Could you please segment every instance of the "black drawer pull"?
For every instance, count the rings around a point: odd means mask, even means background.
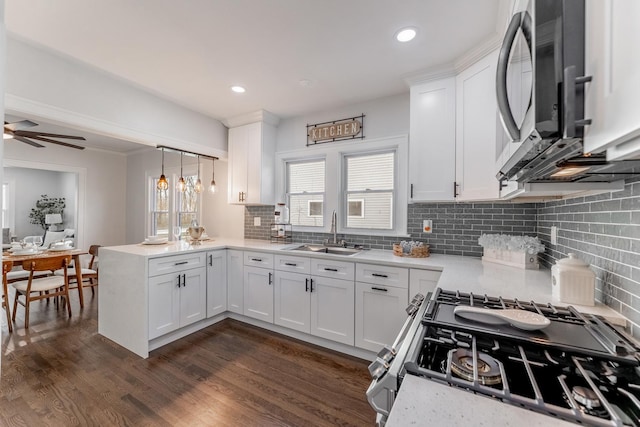
[[[291,266],[295,267],[298,265],[295,263],[291,263],[285,262],[286,267],[287,266]]]
[[[373,277],[388,278],[388,276],[384,274],[372,273],[372,275]]]
[[[327,271],[338,272],[338,269],[332,268],[326,268],[325,266],[324,270]]]
[[[260,262],[262,262],[262,259],[258,258],[251,258],[251,261]]]
[[[305,278],[305,292],[308,292],[309,290],[309,278]]]
[[[371,289],[374,290],[386,292],[388,292],[388,290],[384,288],[374,287],[372,285]]]
[[[314,283],[314,279],[310,279],[310,292],[313,292],[314,290],[314,286],[313,288]]]
[[[181,261],[183,262],[178,262],[174,263],[174,266],[183,265],[188,264],[188,261]]]
[[[271,285],[272,283],[273,277],[273,273],[269,272],[268,275],[268,284]]]

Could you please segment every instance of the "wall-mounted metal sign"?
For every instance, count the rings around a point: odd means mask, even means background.
[[[364,139],[364,113],[360,116],[315,124],[307,125],[307,146],[331,142],[355,139]]]

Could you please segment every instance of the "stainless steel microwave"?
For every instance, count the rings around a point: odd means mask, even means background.
[[[558,163],[582,155],[582,140],[583,126],[590,122],[584,119],[584,83],[590,79],[584,76],[584,55],[585,9],[584,0],[518,0],[516,4],[499,55],[496,79],[498,108],[504,128],[512,142],[518,146],[500,170],[498,178],[525,182],[553,180]]]

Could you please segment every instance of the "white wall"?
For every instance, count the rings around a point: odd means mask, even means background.
[[[63,212],[64,228],[75,228],[76,208],[77,174],[73,173],[14,167],[6,167],[4,171],[4,182],[10,182],[12,189],[11,202],[13,202],[14,226],[11,231],[19,240],[28,235],[44,235],[44,230],[41,226],[30,223],[29,215],[36,202],[43,194],[55,198],[64,197],[66,206]]]
[[[149,191],[148,186],[148,178],[159,176],[161,172],[161,151],[154,149],[145,149],[127,157],[127,167],[128,183],[126,205],[127,243],[137,243],[143,240],[148,234],[148,217],[147,203]],[[201,209],[203,213],[201,224],[205,227],[208,235],[214,237],[244,238],[244,206],[227,205],[227,162],[219,160],[215,162],[215,178],[218,190],[214,195],[205,190],[203,194]],[[169,177],[173,173],[179,171],[179,156],[175,153],[165,153],[165,174],[170,180],[170,185],[174,185]],[[203,185],[208,189],[212,174],[211,161],[207,159],[202,159],[200,172]],[[191,157],[183,157],[184,174],[196,172],[195,159]]]
[[[134,86],[127,82],[73,59],[60,55],[9,36],[7,46],[6,110],[18,113],[27,113],[46,119],[67,124],[99,133],[149,145],[166,145],[215,156],[226,157],[227,145],[227,130],[219,121],[188,109]]]
[[[378,99],[368,102],[350,105],[342,108],[329,111],[319,112],[307,115],[281,120],[277,129],[277,143],[276,152],[302,149],[306,148],[306,125],[345,118],[358,116],[364,113],[364,131],[365,141],[355,140],[350,142],[356,144],[364,142],[368,139],[374,139],[391,136],[405,135],[409,133],[409,94],[407,90],[407,93]]]
[[[35,148],[23,143],[14,141],[4,142],[4,163],[8,160],[31,163],[35,165],[45,164],[48,169],[76,169],[84,171],[86,178],[86,186],[85,197],[83,205],[79,205],[79,210],[84,210],[84,226],[80,225],[76,235],[79,241],[87,247],[92,244],[98,244],[107,246],[125,244],[125,220],[127,181],[126,159],[123,155],[88,149],[82,151],[50,145],[45,148]]]

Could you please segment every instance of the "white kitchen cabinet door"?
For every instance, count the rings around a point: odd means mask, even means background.
[[[454,200],[455,162],[456,139],[455,130],[455,105],[456,101],[455,90],[455,77],[413,85],[410,89],[410,131],[409,154],[409,198],[410,202],[433,201],[449,201]]]
[[[211,317],[227,311],[227,255],[225,250],[207,252],[206,263],[207,261],[207,317]]]
[[[355,346],[376,352],[386,345],[392,345],[407,317],[406,310],[408,295],[408,288],[397,288],[360,282],[356,282],[355,321]]]
[[[149,278],[149,297],[148,301],[149,313],[149,327],[148,336],[149,340],[153,339],[180,328],[180,294],[179,279],[181,281],[181,274],[175,273],[156,276]]]
[[[274,287],[274,323],[278,325],[306,333],[310,333],[310,300],[311,296],[310,287],[310,277],[305,274],[282,271],[276,271],[274,276],[275,280]]]
[[[249,266],[244,266],[244,315],[270,323],[274,322],[274,300],[273,277],[273,270]]]
[[[637,28],[640,17],[640,1],[586,0],[586,23],[585,74],[593,76],[593,80],[585,85],[585,118],[592,119],[592,124],[585,127],[584,152],[600,152],[607,149],[607,157],[614,160],[640,158],[640,85],[638,77],[640,73],[640,56],[636,53],[640,42],[640,33]]]
[[[437,286],[438,281],[441,274],[439,271],[415,269],[410,269],[409,276],[409,298],[412,298],[419,293],[426,297],[429,292],[433,292]]]
[[[180,305],[180,328],[206,318],[207,300],[207,291],[206,268],[189,269],[182,272],[182,285],[179,289]]]
[[[501,140],[496,137],[496,117],[497,111],[495,82],[496,78],[497,51],[491,53],[460,73],[456,78],[456,173],[457,195],[456,200],[478,200],[497,199],[499,195],[499,183],[496,177],[495,165],[497,145],[501,145]]]
[[[243,303],[244,297],[243,252],[241,251],[228,249],[227,252],[227,306],[229,311],[244,315],[244,307]]]
[[[228,173],[229,185],[228,202],[232,204],[274,204],[275,180],[275,162],[274,158],[276,138],[276,131],[274,126],[265,122],[257,122],[229,129],[228,146]]]
[[[310,330],[313,335],[350,345],[354,345],[354,310],[355,294],[353,281],[322,277],[312,276],[311,306],[311,319]]]

